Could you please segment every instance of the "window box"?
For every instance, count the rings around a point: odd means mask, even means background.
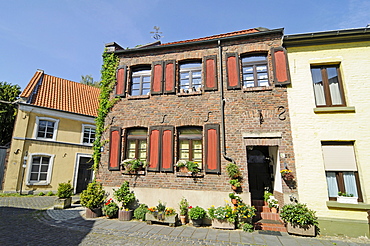
[[[342,203],[357,204],[358,204],[358,197],[352,197],[338,196],[337,198],[337,202]]]
[[[178,222],[178,214],[170,215],[166,215],[158,213],[146,213],[145,218],[145,219],[147,222],[147,224],[152,224],[152,222],[166,223],[173,227],[174,225],[175,227]]]
[[[231,223],[229,222],[225,219],[212,219],[212,226],[213,228],[224,229],[229,229],[234,230],[235,228],[235,223]]]
[[[297,225],[292,225],[292,224],[288,222],[286,225],[287,229],[287,232],[290,234],[292,234],[306,236],[311,236],[315,237],[316,235],[316,227],[312,225],[305,226],[301,227]]]
[[[54,204],[54,209],[63,209],[71,207],[72,201],[72,197],[67,197],[69,198],[59,198],[55,199]]]

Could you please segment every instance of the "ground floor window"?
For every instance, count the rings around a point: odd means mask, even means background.
[[[50,181],[51,169],[53,161],[53,157],[52,155],[42,154],[33,154],[35,155],[31,155],[28,172],[28,184],[31,185],[45,185],[50,183]]]
[[[179,159],[182,160],[197,162],[198,163],[200,168],[202,167],[202,129],[197,127],[192,127],[194,128],[180,128],[179,131]]]
[[[127,135],[127,151],[126,155],[127,159],[133,159],[135,158],[144,161],[147,159],[147,129],[129,129]]]

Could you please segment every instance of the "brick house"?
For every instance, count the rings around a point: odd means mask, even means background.
[[[119,58],[119,65],[117,69],[117,82],[112,96],[120,97],[106,117],[107,130],[103,135],[103,139],[109,139],[102,152],[101,165],[97,177],[107,191],[119,186],[127,179],[140,202],[153,206],[160,200],[175,208],[182,197],[187,198],[190,204],[205,207],[223,205],[231,190],[228,177],[225,168],[228,163],[235,162],[243,173],[243,182],[239,194],[247,204],[252,204],[252,200],[261,200],[265,189],[272,191],[282,204],[296,194],[294,185],[288,186],[281,178],[280,169],[290,168],[295,175],[295,167],[286,87],[290,82],[285,51],[282,47],[283,29],[256,28],[196,39],[163,44],[156,43],[125,50],[115,43],[106,44],[107,50],[116,54]],[[136,175],[127,175],[122,170],[121,161],[134,157],[148,161],[149,165],[144,173]],[[189,160],[198,162],[201,172],[195,176],[180,173],[175,165],[178,160]]]

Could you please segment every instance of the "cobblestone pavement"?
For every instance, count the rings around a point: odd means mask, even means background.
[[[286,233],[271,234],[260,231],[249,233],[238,230],[218,230],[207,227],[197,228],[189,226],[170,227],[163,225],[148,225],[144,222],[134,221],[123,222],[116,219],[108,219],[104,218],[88,219],[84,218],[84,208],[76,205],[69,209],[57,210],[52,209],[54,197],[0,197],[0,245],[107,245],[187,245],[293,245],[370,245],[370,241],[365,238],[355,238],[321,237],[310,238],[291,236]]]

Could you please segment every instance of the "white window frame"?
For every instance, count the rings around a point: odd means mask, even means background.
[[[180,65],[179,76],[179,80],[180,93],[186,93],[198,91],[201,91],[203,84],[202,66],[202,62],[200,61],[195,61],[193,62],[187,62]],[[194,80],[199,78],[194,75],[194,73],[200,73],[200,84],[194,84],[193,81]],[[181,78],[182,73],[183,74],[189,75],[185,78]],[[182,82],[185,80],[188,80],[188,85],[186,85]]]
[[[82,142],[84,141],[84,134],[85,128],[90,128],[96,130],[96,126],[95,125],[83,124],[82,125],[81,139],[80,143],[86,145],[91,146],[94,144],[92,143],[86,143]],[[96,135],[96,132],[95,133]],[[94,139],[95,141],[95,138]]]
[[[31,153],[28,160],[27,175],[26,184],[29,185],[49,185],[51,181],[52,169],[53,169],[54,159],[55,155],[44,153]],[[44,157],[48,157],[50,158],[46,181],[32,181],[30,180],[31,176],[32,163],[33,157],[37,157],[38,156]]]
[[[149,95],[151,90],[151,73],[152,73],[151,69],[147,68],[147,69],[134,70],[131,75],[130,94],[132,96],[138,96]],[[139,88],[137,89],[133,89],[134,85],[133,87],[134,83],[133,82],[134,78],[138,78],[140,81],[139,83],[135,83],[139,85]],[[144,82],[144,78],[149,78],[149,82]],[[133,95],[133,91],[138,91],[138,93],[137,95]],[[142,91],[145,89],[149,91],[146,94]],[[150,87],[145,87],[145,86],[149,86]]]
[[[57,119],[46,117],[42,117],[36,116],[36,120],[34,130],[34,138],[36,139],[51,140],[56,140],[57,131],[58,129],[59,119]],[[51,138],[47,138],[37,137],[39,128],[39,122],[43,120],[47,121],[51,121],[55,123],[54,124],[53,137]]]

